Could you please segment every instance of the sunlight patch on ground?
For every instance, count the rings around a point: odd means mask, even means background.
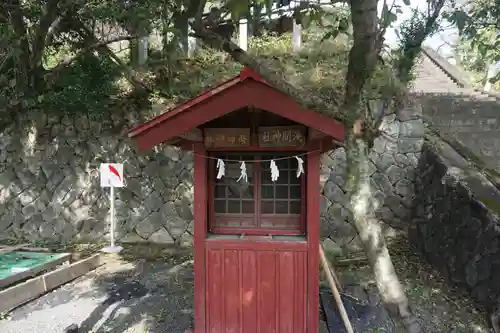
[[[37,142],[38,130],[36,126],[36,122],[33,121],[30,128],[27,129],[27,135],[22,139],[22,143],[24,156],[31,157],[33,156],[35,152],[36,142]]]
[[[181,269],[185,269],[185,268],[190,266],[194,264],[194,260],[188,260],[184,262],[175,266],[170,269],[169,269],[167,274],[177,274],[179,273]]]

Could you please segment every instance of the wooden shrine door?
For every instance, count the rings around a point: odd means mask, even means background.
[[[206,241],[206,333],[307,333],[307,242],[283,241],[277,241],[217,240]]]

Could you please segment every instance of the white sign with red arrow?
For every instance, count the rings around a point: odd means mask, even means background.
[[[124,187],[124,183],[123,164],[115,163],[102,163],[100,166],[100,179],[101,187]]]
[[[108,253],[117,253],[124,249],[120,246],[116,246],[115,241],[115,207],[114,202],[115,198],[114,189],[116,187],[124,187],[124,183],[123,164],[115,163],[102,163],[100,166],[100,179],[101,187],[109,187],[110,189],[110,246],[103,248],[102,251]]]

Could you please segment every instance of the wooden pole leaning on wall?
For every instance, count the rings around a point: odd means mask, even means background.
[[[337,306],[345,327],[348,333],[354,333],[353,328],[341,299],[340,293],[339,292],[333,275],[321,244],[319,246],[320,260],[327,278],[329,284],[333,295],[335,299]]]

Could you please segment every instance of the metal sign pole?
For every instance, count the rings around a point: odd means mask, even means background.
[[[115,241],[115,227],[116,229],[115,220],[115,207],[114,202],[115,204],[114,186],[110,186],[110,243],[111,243],[109,247],[102,248],[102,252],[109,253],[118,253],[122,251],[124,247],[118,246],[116,246]]]
[[[110,189],[110,235],[111,247],[114,248],[115,246],[115,214],[114,203],[115,199],[114,192],[114,186],[111,186]]]
[[[110,246],[106,247],[101,250],[102,252],[111,253],[118,253],[122,251],[123,247],[116,245],[115,240],[116,223],[115,216],[115,196],[114,187],[123,187],[123,164],[108,164],[101,164],[101,187],[110,187],[110,210],[109,214],[110,222]]]

